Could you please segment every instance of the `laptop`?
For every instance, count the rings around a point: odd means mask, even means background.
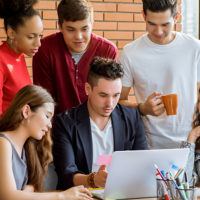
[[[178,149],[168,149],[146,150],[122,151],[117,151],[113,153],[112,158],[111,164],[109,168],[106,184],[104,190],[93,190],[92,193],[95,197],[102,199],[110,198],[113,199],[120,199],[137,198],[156,197],[157,194],[156,189],[156,170],[154,164],[156,164],[160,170],[169,171],[169,170],[173,164],[181,168],[185,168],[187,161],[189,153],[189,148],[180,148]]]

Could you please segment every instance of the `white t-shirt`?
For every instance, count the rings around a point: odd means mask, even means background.
[[[197,40],[185,34],[176,32],[176,37],[171,43],[164,45],[159,45],[154,43],[145,35],[125,46],[119,58],[119,63],[121,63],[125,72],[123,79],[123,87],[134,87],[137,102],[144,103],[148,96],[154,92],[162,92],[163,94],[178,93],[178,115],[167,116],[165,113],[158,117],[150,116],[143,117],[143,121],[146,129],[148,143],[150,148],[174,148],[179,147],[181,141],[186,140],[188,134],[191,129],[191,124],[197,97],[197,82],[200,82],[200,42]]]
[[[93,153],[93,157],[92,172],[94,172],[98,171],[99,167],[101,167],[97,165],[99,155],[110,155],[113,153],[114,149],[113,129],[112,127],[111,118],[108,122],[105,128],[101,131],[92,119],[90,118],[91,129],[92,137]]]

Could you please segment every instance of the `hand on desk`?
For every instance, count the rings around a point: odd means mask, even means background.
[[[98,171],[94,177],[94,182],[97,187],[105,187],[105,185],[108,173],[106,170],[106,165],[102,165],[102,167],[101,165]]]
[[[26,185],[25,187],[24,185],[23,191],[31,192],[35,192],[33,191],[35,190],[33,185]]]
[[[93,199],[91,194],[85,187],[81,185],[82,186],[79,186],[73,187],[67,190],[60,193],[62,195],[62,199],[78,200],[91,200]]]

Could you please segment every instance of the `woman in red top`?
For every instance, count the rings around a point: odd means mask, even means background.
[[[40,41],[43,31],[43,27],[41,19],[38,12],[32,7],[38,0],[2,0],[0,3],[0,18],[3,18],[5,30],[7,35],[7,39],[0,47],[0,116],[10,104],[13,99],[15,95],[20,89],[26,85],[32,84],[26,65],[24,57],[24,54],[31,57],[34,56],[40,46]]]

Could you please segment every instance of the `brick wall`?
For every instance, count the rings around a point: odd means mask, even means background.
[[[145,24],[141,13],[142,7],[142,0],[90,0],[94,8],[94,19],[93,32],[110,40],[115,43],[118,48],[120,52],[124,45],[136,39],[145,33]],[[40,0],[39,4],[37,5],[37,9],[39,9],[44,26],[44,36],[48,35],[58,30],[57,14],[56,10],[59,0]],[[3,23],[0,19],[0,41],[6,38],[6,36],[3,27]],[[26,61],[30,75],[32,77],[32,68],[31,70],[32,62],[32,58],[26,58]],[[181,31],[181,17],[180,15],[178,22],[175,26],[176,31]],[[134,96],[132,91],[129,99],[135,100]],[[179,0],[179,10],[181,13],[181,0]]]

